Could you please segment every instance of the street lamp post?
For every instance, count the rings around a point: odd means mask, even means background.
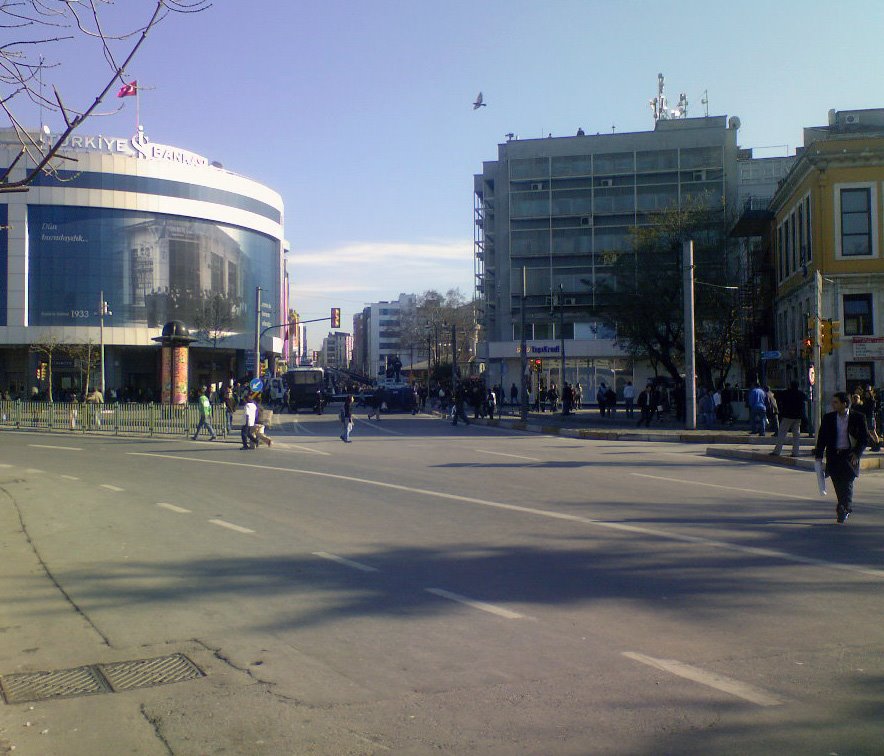
[[[100,390],[103,397],[106,391],[105,380],[105,352],[104,329],[104,317],[112,315],[108,303],[104,300],[103,289],[100,293],[99,311],[100,323]]]
[[[683,287],[684,309],[685,373],[686,410],[685,415],[685,429],[694,430],[697,426],[695,351],[694,289],[694,275],[693,240],[685,240],[683,244]]]

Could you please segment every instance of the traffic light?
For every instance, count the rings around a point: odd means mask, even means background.
[[[831,320],[823,320],[821,323],[821,335],[820,342],[821,352],[827,355],[832,352],[832,343]]]
[[[813,351],[813,340],[810,338],[806,338],[802,340],[802,357],[806,360],[812,359]]]
[[[808,313],[805,314],[806,322],[806,340],[810,340],[810,346],[815,345],[818,339],[818,324],[819,322],[816,316]]]
[[[538,373],[542,372],[542,359],[534,359],[532,362],[533,369]]]
[[[341,312],[340,308],[334,307],[331,310],[330,320],[331,322],[331,328],[337,329],[341,327]]]

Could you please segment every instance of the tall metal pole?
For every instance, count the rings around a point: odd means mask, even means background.
[[[520,300],[520,330],[521,339],[520,343],[521,401],[520,416],[522,421],[527,421],[528,417],[528,393],[527,388],[529,384],[526,333],[526,269],[524,265],[522,268],[522,284]]]
[[[452,358],[452,395],[454,396],[456,392],[457,382],[457,357],[456,334],[456,326],[452,323],[451,330]]]
[[[696,429],[697,425],[695,358],[694,284],[693,261],[693,240],[683,241],[683,274],[685,369],[685,390],[686,396],[685,419],[685,428],[691,430]]]
[[[260,334],[261,330],[260,326],[261,320],[261,288],[256,286],[255,324],[255,349],[254,378],[260,378]]]
[[[106,309],[106,305],[103,294],[103,289],[100,292],[99,312],[100,318],[100,389],[103,398],[105,391],[105,354],[104,331],[104,318]]]
[[[822,317],[822,275],[818,269],[815,274],[815,333],[812,346],[813,360],[815,372],[815,385],[811,386],[813,433],[820,427],[822,412],[822,366],[820,336],[820,325]]]
[[[564,328],[564,297],[563,284],[559,284],[559,307],[560,321],[559,325],[560,335],[561,357],[561,370],[559,391],[559,395],[563,396],[565,381],[565,366],[566,362]],[[565,405],[563,400],[562,405],[562,412],[565,413]]]

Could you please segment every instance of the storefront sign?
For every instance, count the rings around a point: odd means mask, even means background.
[[[884,337],[853,337],[853,357],[858,360],[861,359],[869,360],[884,359]]]

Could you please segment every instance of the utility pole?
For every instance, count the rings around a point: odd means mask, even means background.
[[[99,312],[100,322],[100,390],[103,397],[106,389],[105,384],[105,353],[104,330],[104,317],[112,315],[107,302],[104,300],[103,289],[100,292]],[[91,370],[91,367],[87,369]]]
[[[456,392],[457,382],[457,357],[456,334],[456,325],[452,323],[451,330],[452,356],[452,396],[454,396]]]
[[[522,421],[527,421],[528,417],[528,395],[527,388],[529,384],[526,333],[526,269],[524,265],[522,268],[522,285],[520,301],[520,325],[521,337],[520,348],[521,358],[520,362],[521,380],[521,401],[520,416]]]
[[[255,323],[255,345],[254,354],[255,364],[253,378],[260,378],[260,345],[261,323],[261,288],[256,286]]]
[[[686,404],[685,409],[685,429],[694,430],[697,426],[696,385],[695,368],[695,334],[694,305],[693,240],[685,240],[683,244],[683,289],[684,311],[685,377]]]
[[[564,295],[563,284],[559,284],[559,310],[560,320],[559,325],[561,353],[561,370],[559,391],[559,395],[563,396],[565,381],[565,368],[566,362],[565,347],[564,324]],[[563,400],[562,405],[562,412],[565,413],[565,405]]]

